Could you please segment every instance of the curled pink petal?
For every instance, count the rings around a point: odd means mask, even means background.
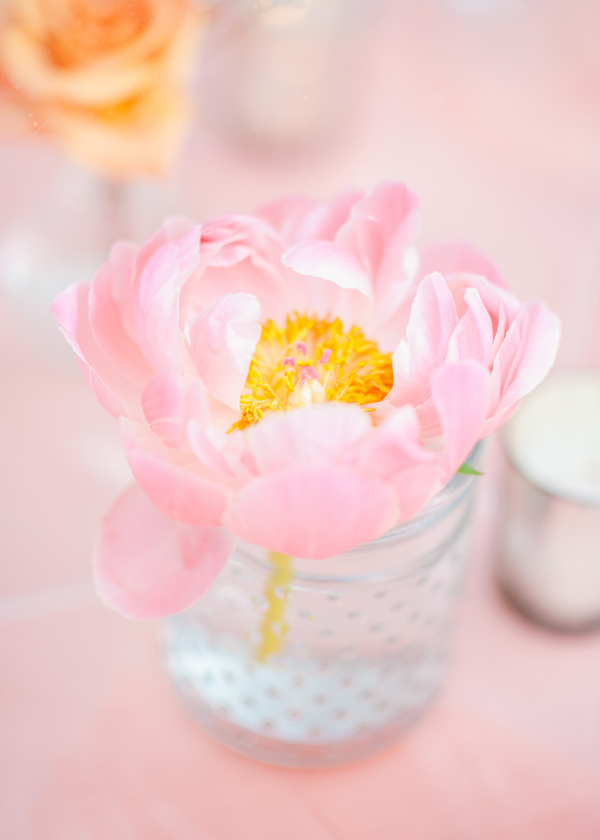
[[[399,475],[414,467],[431,463],[436,460],[435,454],[426,448],[421,441],[419,422],[412,406],[406,405],[392,412],[374,431],[360,452],[359,463],[366,469],[373,471],[383,478]]]
[[[209,421],[209,410],[204,387],[201,381],[187,374],[181,372],[177,366],[168,366],[151,378],[142,395],[142,404],[145,417],[152,431],[168,446],[174,448],[189,449],[186,437],[186,426],[191,417],[198,418],[205,426]]]
[[[118,242],[113,246],[109,260],[100,267],[92,282],[89,300],[89,312],[90,324],[96,339],[103,352],[116,368],[120,370],[126,378],[142,388],[152,375],[153,370],[141,351],[135,335],[130,332],[129,316],[133,306],[133,288],[135,259],[138,249],[132,243]]]
[[[190,606],[214,583],[230,554],[234,544],[233,536],[223,528],[203,528],[177,523],[156,508],[137,485],[132,485],[115,503],[103,521],[95,557],[95,583],[99,595],[106,605],[132,618],[157,619],[180,611]]]
[[[529,303],[524,306],[508,330],[505,339],[498,352],[492,372],[491,385],[495,411],[499,413],[504,412],[541,382],[553,364],[558,350],[561,326],[558,317],[541,303]]]
[[[418,199],[405,185],[391,181],[382,181],[353,205],[348,220],[336,234],[335,243],[357,257],[366,269],[377,296],[387,297],[393,275],[397,277],[403,266],[404,250],[419,230]]]
[[[115,417],[124,416],[137,420],[142,420],[141,397],[141,388],[129,378],[110,361],[99,346],[91,328],[89,317],[89,284],[72,284],[58,296],[52,304],[51,311],[61,330],[77,354],[80,366],[89,384],[100,403]]]
[[[191,282],[185,285],[181,298],[181,313],[190,309],[197,313],[212,305],[215,301],[230,293],[253,294],[259,301],[263,317],[281,321],[291,306],[291,291],[284,277],[285,271],[281,265],[282,245],[280,238],[264,221],[253,217],[228,215],[211,220],[203,225],[200,249],[200,266]]]
[[[223,519],[224,524],[238,536],[245,540],[285,554],[313,559],[322,559],[342,552],[360,543],[376,538],[396,522],[398,515],[398,508],[393,488],[389,484],[355,469],[339,467],[297,467],[256,479],[245,486],[229,505]]]
[[[392,358],[394,373],[394,385],[389,398],[394,405],[409,401],[414,405],[420,405],[429,398],[429,374],[445,361],[451,336],[458,322],[453,297],[443,277],[439,274],[433,273],[422,280],[412,305],[410,317],[407,328],[407,340],[400,343]]]
[[[225,477],[206,468],[190,454],[169,449],[145,427],[122,419],[120,429],[121,442],[134,476],[141,487],[155,505],[168,516],[180,522],[202,526],[219,526],[232,484]]]
[[[368,275],[358,258],[332,243],[321,241],[313,240],[299,243],[284,253],[282,260],[283,264],[300,274],[317,277],[330,281],[343,289],[353,289],[359,291],[368,298],[372,298],[372,290]]]
[[[179,296],[184,286],[200,263],[200,226],[195,226],[179,240],[166,242],[151,255],[145,265],[140,277],[135,304],[135,321],[138,340],[146,358],[155,369],[159,369],[171,363],[181,361],[180,315]]]
[[[492,350],[494,338],[492,321],[489,313],[485,307],[477,290],[473,288],[468,288],[465,293],[465,300],[467,304],[467,310],[458,323],[449,341],[447,360],[457,362],[472,360],[488,366],[492,359]]]
[[[281,235],[288,246],[304,240],[333,240],[337,231],[346,220],[353,205],[362,197],[362,192],[350,191],[337,196],[332,202],[320,202],[300,196],[284,198],[259,208],[257,214],[268,221]]]
[[[261,335],[261,326],[259,322],[261,311],[258,299],[253,295],[242,293],[225,295],[197,316],[190,331],[191,357],[197,372],[212,395],[232,408],[239,409],[241,394],[245,386],[251,360]]]
[[[187,437],[194,452],[198,458],[205,466],[214,471],[229,476],[233,476],[234,474],[227,459],[211,440],[207,433],[205,426],[197,419],[194,418],[189,421],[187,428]]]

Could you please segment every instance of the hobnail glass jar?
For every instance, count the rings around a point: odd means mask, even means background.
[[[324,767],[351,763],[375,753],[395,740],[423,713],[438,691],[445,671],[454,614],[467,552],[475,477],[459,474],[415,518],[396,527],[378,539],[326,560],[312,561],[275,555],[255,545],[239,543],[215,585],[189,609],[162,622],[163,652],[171,682],[188,711],[204,730],[230,748],[258,760],[290,767]]]

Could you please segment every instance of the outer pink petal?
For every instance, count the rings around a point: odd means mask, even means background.
[[[225,477],[206,468],[192,456],[168,448],[144,426],[122,419],[120,429],[121,442],[135,478],[154,504],[169,517],[188,524],[203,526],[221,525],[221,516],[225,508],[231,485]]]
[[[399,521],[405,521],[415,516],[442,486],[442,478],[443,472],[439,463],[435,461],[430,463],[420,464],[392,475],[389,479],[396,492],[400,512]]]
[[[432,272],[437,271],[447,277],[465,272],[486,277],[489,281],[502,288],[506,288],[505,282],[497,269],[490,260],[472,246],[458,242],[444,242],[429,245],[419,249],[420,262],[419,267],[419,277],[423,278]]]
[[[361,452],[359,463],[370,471],[374,472],[391,483],[395,490],[399,508],[399,520],[403,521],[414,516],[439,488],[442,471],[435,453],[425,448],[420,439],[420,428],[414,409],[409,405],[393,411],[375,430],[372,437]]]
[[[136,340],[125,328],[133,305],[133,288],[134,266],[137,249],[132,243],[119,242],[114,245],[111,252],[110,260],[102,265],[96,274],[92,283],[89,302],[91,327],[100,347],[113,364],[130,380],[143,388],[153,373]]]
[[[360,465],[384,479],[419,465],[435,462],[435,454],[426,448],[421,441],[418,419],[412,406],[407,405],[395,410],[378,426],[373,430],[373,434],[360,452],[359,461]]]
[[[299,467],[256,479],[245,486],[229,506],[223,518],[223,523],[242,539],[285,554],[313,559],[320,559],[338,554],[358,544],[378,537],[397,521],[398,509],[393,489],[389,484],[355,469],[339,467]]]
[[[160,229],[147,240],[138,251],[135,261],[135,271],[134,288],[137,288],[144,269],[148,261],[158,249],[162,247],[165,243],[179,240],[185,236],[197,226],[191,220],[184,217],[169,217],[165,221]],[[133,310],[131,311],[132,325],[134,315]]]
[[[351,208],[362,196],[362,192],[350,191],[341,194],[330,202],[321,202],[298,196],[285,198],[259,208],[257,215],[267,220],[280,234],[288,246],[304,240],[315,239],[332,241],[339,227],[347,220]]]
[[[489,373],[483,366],[474,362],[466,362],[459,364],[447,364],[438,369],[431,377],[431,390],[433,402],[437,410],[444,439],[444,447],[440,462],[443,470],[442,481],[446,482],[465,460],[474,445],[481,438],[489,404]]]
[[[234,409],[240,409],[240,396],[245,386],[251,361],[261,334],[261,310],[259,302],[254,295],[243,293],[227,294],[215,302],[196,317],[190,332],[191,356],[195,369],[207,388],[215,397]]]
[[[222,528],[204,528],[176,523],[156,508],[137,485],[133,485],[119,498],[103,521],[95,559],[95,580],[98,593],[106,605],[132,618],[154,619],[178,612],[190,606],[214,583],[233,548],[234,540],[231,534]]]
[[[91,328],[89,317],[89,299],[90,285],[78,283],[70,286],[57,297],[51,307],[52,314],[59,324],[61,330],[77,354],[80,366],[89,384],[100,403],[114,416],[124,416],[140,421],[143,417],[140,401],[141,389],[112,364],[100,348]]]
[[[205,426],[209,419],[209,410],[202,381],[180,371],[176,366],[169,366],[153,376],[142,394],[142,405],[146,419],[151,429],[166,445],[174,448],[189,449],[186,436],[187,422],[193,417],[198,418]]]
[[[196,226],[179,240],[167,242],[154,252],[147,262],[141,274],[137,291],[135,315],[136,330],[142,350],[150,363],[157,370],[171,363],[181,361],[181,343],[179,297],[183,287],[200,263],[200,226]]]
[[[385,181],[378,184],[353,206],[348,220],[336,236],[335,242],[356,256],[367,269],[377,296],[387,296],[389,286],[403,265],[403,251],[416,234],[419,228],[418,199],[403,183]]]
[[[492,372],[492,407],[494,414],[504,412],[542,381],[554,362],[559,346],[561,326],[559,318],[542,303],[530,303],[525,305],[506,333],[504,341],[497,354]]]
[[[210,469],[218,473],[222,473],[228,476],[233,476],[234,474],[227,459],[222,453],[213,443],[208,436],[205,425],[196,419],[191,419],[188,424],[187,429],[187,437],[195,454],[202,463]]]
[[[310,240],[301,242],[289,249],[283,256],[282,261],[285,266],[290,268],[302,275],[318,277],[332,282],[343,289],[355,289],[371,299],[372,289],[367,272],[357,257],[336,245],[324,241]]]
[[[367,414],[356,405],[331,402],[324,403],[268,416],[245,431],[247,445],[261,474],[296,466],[322,465],[349,461],[356,457],[357,446],[373,429]]]

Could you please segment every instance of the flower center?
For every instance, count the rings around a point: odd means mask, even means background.
[[[261,337],[251,362],[246,383],[247,392],[240,397],[241,418],[229,430],[242,429],[260,420],[265,414],[326,401],[339,401],[365,405],[381,401],[392,388],[393,380],[391,353],[381,353],[375,342],[365,338],[360,326],[352,326],[347,332],[338,318],[332,321],[295,314],[286,318],[286,325],[282,328],[270,320],[263,325]]]

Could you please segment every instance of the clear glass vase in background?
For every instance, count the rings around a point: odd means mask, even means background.
[[[207,122],[245,147],[271,154],[294,151],[330,136],[343,124],[360,86],[360,54],[367,14],[372,14],[375,3],[364,0],[215,0],[212,27],[205,45],[201,87],[202,111]]]
[[[57,294],[73,282],[91,280],[99,267],[108,257],[112,244],[118,239],[144,241],[162,222],[164,217],[176,210],[179,187],[175,179],[112,179],[74,161],[48,139],[34,143],[7,143],[0,147],[0,167],[5,174],[4,187],[10,209],[0,221],[0,290],[18,310],[38,347],[65,361],[72,358],[49,313],[50,305]]]
[[[290,767],[322,767],[348,764],[364,758],[391,744],[422,715],[437,693],[446,669],[453,621],[467,556],[476,477],[458,474],[415,518],[398,526],[376,540],[324,561],[292,560],[289,568],[272,562],[282,558],[256,546],[240,543],[214,586],[193,607],[164,621],[162,635],[166,666],[175,690],[189,712],[204,730],[230,748],[258,760]],[[480,445],[470,459],[479,458]]]

